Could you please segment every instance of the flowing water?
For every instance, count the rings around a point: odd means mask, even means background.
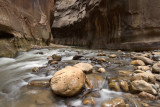
[[[98,50],[72,49],[74,48],[61,48],[59,49],[46,49],[32,50],[28,52],[19,52],[16,58],[0,58],[0,107],[67,107],[66,103],[68,102],[73,106],[82,106],[82,99],[81,101],[78,97],[66,98],[62,98],[54,95],[50,89],[48,88],[40,88],[42,89],[36,88],[28,88],[27,85],[30,81],[35,80],[49,80],[52,76],[57,70],[62,68],[67,65],[73,65],[74,63],[81,62],[86,62],[91,63],[91,60],[88,58],[97,57]],[[98,92],[98,93],[100,97],[95,98],[96,103],[97,107],[104,101],[108,100],[115,97],[123,95],[122,94],[122,92],[117,92],[109,90],[107,85],[107,80],[98,82],[99,87]],[[60,55],[62,56],[62,60],[60,66],[59,64],[59,68],[55,68],[54,66],[51,66],[47,69],[51,69],[49,73],[47,75],[43,72],[38,74],[33,73],[32,70],[33,67],[39,67],[46,66],[48,61],[47,57],[52,55],[54,54]],[[117,65],[116,63],[117,62],[113,63],[112,59],[107,65],[96,64],[94,65],[99,67],[103,66],[107,68],[107,74],[103,75],[104,79],[107,76],[111,76],[109,77],[116,75],[116,73],[111,73],[120,69],[122,69],[120,70],[127,69],[128,70],[127,66],[122,68]],[[85,60],[83,60],[83,58],[79,61],[74,61],[72,60],[73,56],[79,54],[83,55]],[[123,57],[119,57],[116,61],[127,63],[131,60],[129,59],[123,59]],[[111,53],[116,53],[112,51],[102,51],[108,55]],[[120,53],[123,54],[127,54],[125,53]]]

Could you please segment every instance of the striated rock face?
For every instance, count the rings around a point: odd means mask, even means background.
[[[54,0],[0,0],[0,42],[1,40],[0,46],[0,50],[2,50],[3,52],[0,51],[0,53],[2,53],[4,54],[0,54],[0,56],[5,56],[6,53],[15,53],[16,48],[14,47],[21,48],[28,47],[28,45],[40,44],[43,42],[47,44],[52,40],[52,38],[50,26],[52,25],[54,14]],[[6,48],[10,48],[11,49],[6,49]],[[2,48],[4,47],[5,49]]]
[[[146,50],[155,49],[160,47],[159,37],[160,31],[160,18],[159,20],[160,14],[160,10],[159,6],[160,4],[159,0],[103,0],[56,0],[56,7],[55,18],[54,23],[52,27],[52,32],[54,35],[54,43],[61,44],[73,45],[86,46],[94,48],[101,48],[118,49]]]

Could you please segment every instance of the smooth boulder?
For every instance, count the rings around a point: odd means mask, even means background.
[[[118,56],[115,54],[111,54],[110,53],[109,58],[116,58]]]
[[[138,91],[142,92],[143,91],[154,95],[158,95],[157,94],[156,90],[152,87],[152,85],[143,80],[136,80],[131,82],[131,87],[132,91]]]
[[[100,73],[105,73],[107,71],[103,68],[99,68],[98,71]]]
[[[144,66],[146,64],[141,60],[134,60],[130,62],[130,65],[139,66]]]
[[[154,75],[151,73],[146,72],[144,73],[139,73],[134,75],[131,79],[131,81],[138,80],[143,80],[147,82],[155,83],[156,80],[155,75]]]
[[[153,60],[150,59],[146,57],[142,56],[136,56],[132,59],[141,60],[147,65],[152,65],[153,64]]]
[[[91,64],[87,63],[79,63],[73,66],[76,67],[80,69],[85,73],[91,73],[93,69],[93,66]]]
[[[155,63],[152,67],[152,72],[156,73],[160,73],[160,62]]]
[[[51,80],[50,85],[54,93],[61,96],[73,96],[77,94],[85,85],[85,76],[82,70],[78,68],[70,66],[68,66],[64,68],[63,69],[56,72],[53,76]]]

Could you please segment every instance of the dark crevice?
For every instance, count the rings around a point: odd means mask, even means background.
[[[14,37],[14,35],[6,32],[4,31],[0,31],[0,39],[9,39]]]

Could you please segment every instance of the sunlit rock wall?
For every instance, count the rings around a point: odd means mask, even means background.
[[[160,42],[159,44],[160,36],[160,7],[159,9],[160,4],[160,0],[56,0],[56,5],[55,18],[54,23],[52,27],[52,32],[54,35],[54,43],[72,45],[85,46],[93,48],[106,48],[110,49],[139,50],[145,50],[156,49],[160,47]]]
[[[53,22],[54,12],[54,0],[0,0],[0,41],[3,41],[4,43],[1,42],[0,45],[0,56],[5,56],[6,53],[5,52],[8,54],[17,52],[15,50],[16,48],[20,48],[29,47],[29,45],[43,44],[49,44],[50,41],[51,43],[52,38],[51,34],[51,30],[50,28]]]

